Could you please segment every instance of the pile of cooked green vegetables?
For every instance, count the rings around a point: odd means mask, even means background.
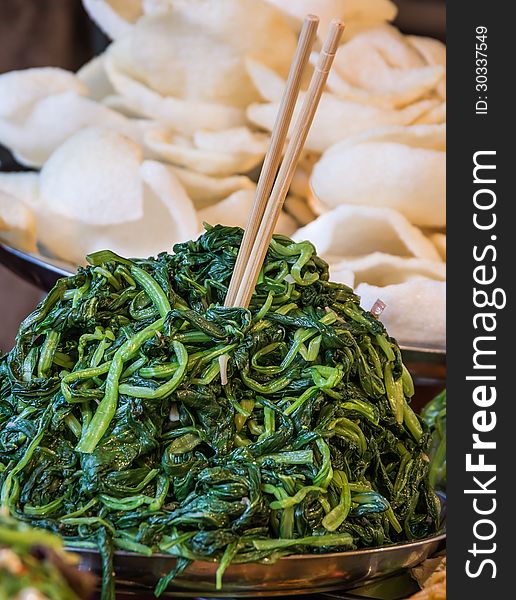
[[[176,569],[158,584],[158,594],[193,560],[219,561],[217,585],[229,563],[272,560],[291,553],[326,552],[382,545],[427,536],[438,528],[439,505],[428,479],[431,435],[408,404],[414,390],[397,345],[377,319],[359,307],[359,299],[348,286],[328,282],[328,267],[309,242],[295,243],[284,235],[273,238],[249,309],[222,307],[242,236],[241,228],[210,226],[198,240],[175,245],[173,254],[162,253],[155,259],[126,260],[106,250],[87,257],[91,265],[60,281],[20,327],[15,346],[0,362],[0,466],[1,504],[16,518],[60,533],[69,548],[99,548],[104,564],[103,599],[113,598],[113,549],[149,554],[159,552],[178,557]],[[220,383],[219,356],[229,355],[227,386]]]

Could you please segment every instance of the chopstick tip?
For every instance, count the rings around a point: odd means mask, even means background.
[[[345,26],[343,22],[340,19],[336,18],[331,21],[321,53],[321,55],[334,56],[337,50],[342,37]],[[317,67],[318,70],[327,71],[331,68],[331,60],[326,66],[321,68]]]
[[[331,21],[331,23],[330,27],[334,29],[339,31],[343,31],[345,29],[345,25],[343,21],[341,19],[335,18]]]
[[[311,14],[307,14],[305,17],[305,21],[314,22],[314,23],[318,23],[320,19],[319,18],[317,15]]]

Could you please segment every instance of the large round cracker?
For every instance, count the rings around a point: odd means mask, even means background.
[[[0,142],[10,149],[20,164],[31,167],[41,167],[54,151],[71,136],[86,127],[93,126],[105,127],[124,134],[138,141],[143,137],[143,133],[149,126],[148,122],[130,119],[88,98],[78,95],[74,92],[64,92],[39,99],[30,110],[25,113],[22,118],[0,119]]]
[[[154,161],[144,161],[136,170],[142,191],[142,200],[140,217],[135,220],[109,224],[90,224],[76,218],[63,217],[50,209],[40,210],[37,215],[40,243],[46,251],[73,264],[84,264],[86,255],[92,252],[108,248],[123,256],[143,257],[156,255],[160,252],[166,251],[170,252],[173,244],[194,238],[201,232],[193,206],[177,178],[163,165]],[[118,198],[117,204],[120,208],[121,203]]]
[[[395,256],[379,252],[375,252],[362,257],[335,262],[330,265],[330,273],[332,280],[339,281],[333,275],[334,271],[341,272],[346,270],[354,272],[355,284],[365,283],[376,286],[384,286],[402,283],[416,279],[426,278],[438,281],[446,281],[446,265],[442,262],[418,258]]]
[[[409,37],[402,34],[393,26],[383,25],[360,33],[338,49],[328,81],[329,88],[343,98],[356,99],[375,104],[390,106],[404,106],[431,94],[436,93],[445,75],[445,66],[435,61],[427,61],[425,56],[414,47]]]
[[[439,131],[434,137],[431,133],[432,127],[423,128],[419,141],[417,134],[404,136],[404,129],[391,130],[393,135],[369,139],[365,137],[344,141],[329,149],[315,166],[311,178],[313,192],[321,202],[329,208],[344,204],[352,204],[393,208],[399,211],[411,222],[419,226],[442,227],[446,221],[446,163],[444,149],[428,147],[433,143],[433,138],[441,135],[441,127],[435,126]]]
[[[339,153],[342,149],[364,143],[383,142],[398,143],[413,148],[420,148],[441,151],[446,151],[446,127],[442,124],[438,125],[388,126],[370,129],[354,136],[352,136],[333,146],[325,152],[325,156],[329,156],[333,153]]]
[[[140,219],[143,213],[143,189],[139,170],[143,157],[141,148],[131,140],[111,130],[96,128],[87,128],[71,137],[55,151],[45,164],[41,172],[40,188],[41,200],[54,214],[76,220],[80,223],[95,225],[112,225]]]
[[[314,244],[320,254],[332,262],[345,258],[358,257],[377,252],[406,257],[414,257],[440,261],[439,255],[434,246],[417,227],[411,225],[405,217],[393,209],[346,205],[342,205],[323,214],[311,223],[297,231],[293,237],[296,241],[309,240]]]
[[[0,118],[19,117],[27,112],[36,102],[51,95],[72,92],[78,95],[87,95],[87,87],[74,74],[62,69],[53,67],[43,67],[8,72],[0,75]]]
[[[246,71],[244,62],[246,57],[253,57],[286,76],[295,49],[296,39],[281,12],[260,0],[174,0],[172,11],[160,14],[148,15],[141,18],[128,35],[114,43],[110,50],[113,59],[122,70],[164,97],[168,96],[190,101],[211,103],[243,108],[259,97]]]
[[[180,135],[176,135],[169,131],[156,129],[148,132],[145,138],[145,145],[161,158],[173,164],[213,176],[228,176],[237,173],[245,173],[260,163],[266,151],[266,144],[264,139],[257,134],[245,136],[243,141],[237,129],[236,138],[233,143],[232,129],[225,132],[197,132],[192,139]],[[246,139],[248,143],[248,151],[244,151]]]
[[[380,318],[390,334],[403,344],[420,347],[426,346],[444,348],[446,344],[446,283],[427,279],[420,279],[399,284],[382,287],[371,286],[367,284],[359,284],[355,291],[361,298],[361,306],[369,311],[377,299],[381,300],[387,305]]]
[[[196,131],[200,129],[220,130],[239,126],[245,124],[245,113],[242,109],[211,102],[192,101],[170,96],[162,96],[126,72],[107,55],[105,62],[105,68],[111,83],[122,99],[126,109],[143,116],[157,120],[162,124],[171,127],[177,132],[184,135],[192,135]]]
[[[254,190],[256,185],[249,177],[241,175],[237,176],[221,177],[214,177],[188,169],[171,165],[166,166],[171,170],[181,183],[197,210],[204,208],[226,198],[235,192],[242,190]]]
[[[342,99],[344,99],[388,109],[393,108],[402,108],[427,96],[437,89],[444,77],[445,71],[443,67],[435,66],[427,66],[417,69],[413,69],[402,78],[401,77],[397,89],[375,90],[369,90],[354,86],[341,76],[336,69],[331,71],[328,78],[328,88]]]

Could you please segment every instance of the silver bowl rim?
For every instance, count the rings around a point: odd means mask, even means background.
[[[406,550],[434,543],[439,543],[446,540],[447,536],[446,531],[442,531],[431,536],[397,544],[392,544],[339,552],[311,554],[293,554],[279,558],[278,561],[291,560],[305,560],[351,557],[358,555],[363,556],[369,554],[374,554],[388,552],[393,552],[399,550]],[[156,553],[148,556],[132,552],[115,550],[114,557],[139,557],[143,559],[150,559],[157,558],[170,560],[178,557],[170,554]],[[65,542],[64,548],[68,551],[80,554],[85,554],[98,553],[97,549],[68,547]],[[218,561],[205,561],[197,560],[193,562],[199,562],[212,563]]]

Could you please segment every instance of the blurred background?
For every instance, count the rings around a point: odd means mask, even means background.
[[[0,23],[0,73],[12,70],[43,66],[57,66],[75,71],[90,58],[102,51],[109,41],[90,21],[79,0],[1,0]],[[10,349],[20,322],[34,307],[41,298],[41,292],[18,278],[0,265],[0,313],[2,317],[2,325],[0,329],[0,353]],[[395,24],[404,32],[435,37],[445,40],[445,0],[394,0],[400,10]],[[0,170],[20,170],[5,149],[0,146]]]

